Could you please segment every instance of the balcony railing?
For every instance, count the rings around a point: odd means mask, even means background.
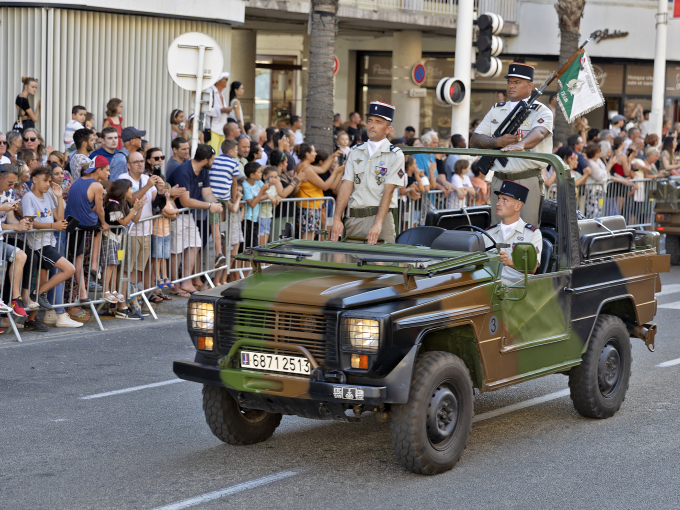
[[[457,0],[340,0],[340,5],[351,6],[358,8],[377,11],[382,10],[413,11],[429,14],[451,16],[457,15]],[[516,22],[516,0],[475,0],[475,8],[480,14],[486,12],[493,12],[500,15],[508,22]]]

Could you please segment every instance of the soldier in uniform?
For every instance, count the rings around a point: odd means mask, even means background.
[[[397,206],[396,190],[405,185],[405,161],[403,153],[398,147],[391,145],[386,136],[390,132],[395,108],[387,103],[376,101],[371,102],[367,117],[367,127],[368,141],[354,146],[347,156],[343,179],[338,195],[331,234],[331,241],[337,241],[345,231],[345,236],[366,238],[369,245],[376,244],[379,238],[388,243],[395,243],[396,234],[393,213]],[[349,202],[349,216],[342,223],[342,216]]]
[[[516,182],[506,180],[501,183],[500,190],[493,192],[497,197],[495,209],[497,217],[501,218],[501,223],[493,225],[486,229],[488,234],[498,243],[503,243],[499,251],[503,265],[501,277],[504,283],[511,284],[522,278],[524,274],[514,269],[512,257],[512,250],[517,242],[531,242],[536,248],[538,262],[537,267],[540,262],[542,243],[542,234],[538,228],[522,220],[520,213],[527,202],[530,190],[526,187]],[[490,239],[485,236],[485,243],[488,248],[493,245]],[[531,273],[535,272],[535,268]]]
[[[530,113],[516,135],[505,135],[494,139],[494,132],[515,107],[518,101],[529,99],[533,88],[534,67],[520,63],[511,63],[506,77],[508,102],[496,103],[473,133],[470,142],[470,147],[484,149],[499,149],[503,151],[527,151],[552,154],[553,115],[551,109],[538,102],[532,104]],[[544,192],[542,170],[547,164],[526,159],[509,158],[508,164],[504,168],[497,159],[492,168],[494,172],[491,188],[496,193],[500,188],[503,180],[510,179],[523,185],[531,190],[523,215],[525,220],[536,225],[540,225],[540,210]],[[491,194],[492,221],[498,221],[495,211],[496,196]]]

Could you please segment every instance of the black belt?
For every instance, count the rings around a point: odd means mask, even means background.
[[[349,208],[349,217],[354,218],[363,218],[376,216],[380,207],[365,207],[363,208]],[[395,208],[391,208],[388,210],[392,213],[398,209]]]

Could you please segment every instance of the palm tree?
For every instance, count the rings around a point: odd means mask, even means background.
[[[311,37],[309,49],[308,83],[306,101],[306,124],[305,141],[314,144],[317,149],[323,149],[331,153],[333,149],[333,139],[334,91],[333,74],[335,46],[335,41],[337,30],[337,18],[338,0],[312,0],[310,5]]]
[[[579,37],[580,23],[585,7],[585,0],[558,0],[555,6],[558,16],[558,21],[561,39],[560,43],[559,68],[577,51],[579,44]],[[559,108],[556,111],[554,134],[556,140],[566,143],[567,139],[573,132],[572,126],[567,122]]]

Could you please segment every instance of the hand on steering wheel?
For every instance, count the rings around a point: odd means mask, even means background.
[[[479,227],[472,225],[461,225],[453,229],[455,230],[466,229],[472,229],[481,233],[491,240],[493,245],[485,248],[485,252],[494,249],[496,249],[500,251],[498,247],[498,243],[483,229]]]

